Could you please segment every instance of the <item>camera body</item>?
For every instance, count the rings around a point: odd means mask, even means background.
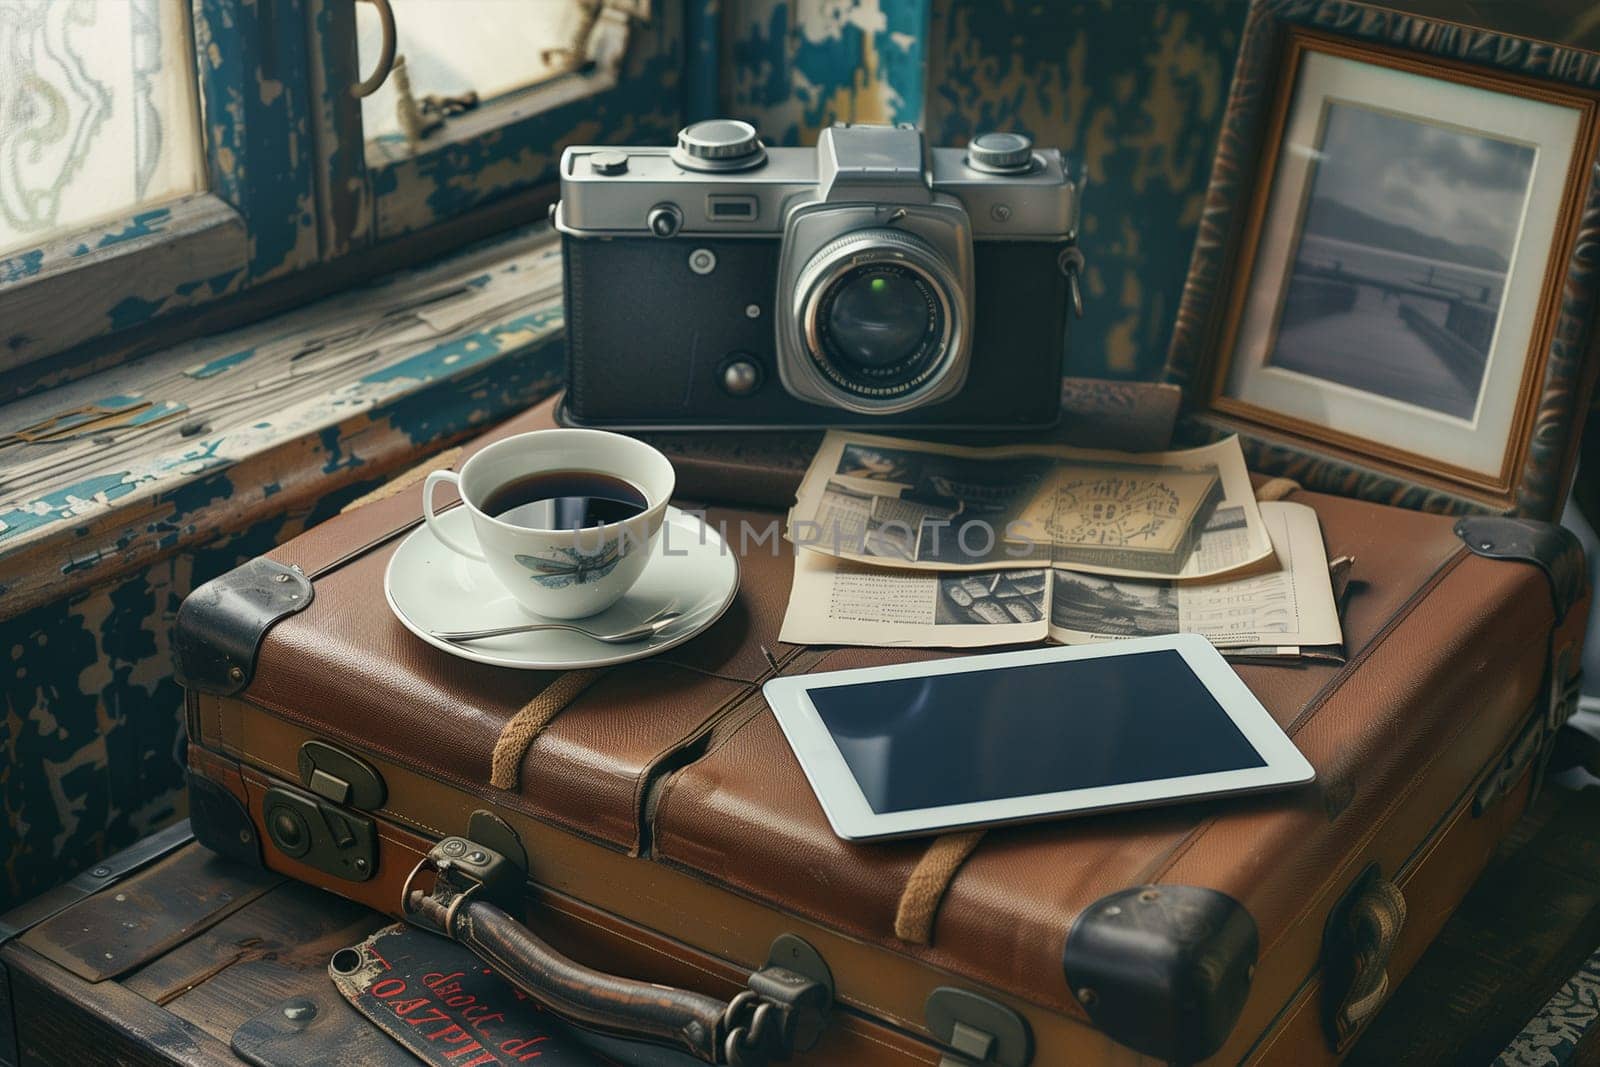
[[[929,148],[915,127],[838,126],[821,132],[817,148],[764,148],[749,124],[717,119],[682,130],[676,148],[571,147],[563,154],[556,224],[563,236],[568,382],[562,417],[571,424],[626,428],[990,427],[1047,425],[1056,422],[1069,308],[1076,304],[1078,190],[1056,150],[1038,151],[1020,134],[982,134],[967,149]]]

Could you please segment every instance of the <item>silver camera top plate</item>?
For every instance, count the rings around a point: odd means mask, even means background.
[[[931,193],[948,193],[965,204],[975,240],[1055,240],[1076,238],[1079,196],[1057,149],[1033,150],[1027,169],[1001,174],[974,168],[961,148],[936,148],[925,152],[920,131],[878,127],[826,129],[817,148],[769,148],[761,164],[731,173],[684,169],[667,147],[572,146],[565,150],[561,163],[561,198],[555,221],[559,230],[577,236],[651,236],[648,218],[653,210],[668,204],[682,214],[674,235],[770,238],[783,234],[786,214],[796,204],[818,200],[929,201]]]

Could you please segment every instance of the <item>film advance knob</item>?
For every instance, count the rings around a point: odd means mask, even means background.
[[[595,173],[604,176],[614,176],[626,173],[628,166],[628,157],[626,153],[614,150],[604,150],[593,153],[589,158],[591,170]]]
[[[746,122],[728,119],[714,119],[696,123],[680,130],[676,145],[671,154],[674,162],[687,169],[702,171],[728,171],[750,168],[764,161],[766,153],[754,127]]]
[[[1032,164],[1032,141],[1026,135],[1008,132],[987,132],[974,137],[968,145],[967,162],[973,169],[991,173],[1014,173],[1028,169]]]

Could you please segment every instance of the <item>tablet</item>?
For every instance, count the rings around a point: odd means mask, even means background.
[[[892,837],[1160,804],[1297,785],[1313,780],[1314,770],[1219,653],[1203,637],[1179,634],[1086,646],[1056,647],[773,679],[763,691],[836,833],[847,840]]]

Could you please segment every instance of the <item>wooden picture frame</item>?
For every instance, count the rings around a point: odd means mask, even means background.
[[[1600,54],[1344,0],[1255,0],[1247,21],[1195,248],[1168,356],[1165,379],[1184,387],[1183,435],[1204,440],[1237,432],[1253,469],[1297,479],[1309,488],[1430,511],[1502,513],[1544,519],[1558,518],[1573,478],[1578,442],[1600,358],[1595,319],[1600,300],[1600,169]],[[1521,194],[1468,187],[1461,202],[1477,207],[1520,204],[1514,219],[1488,218],[1502,257],[1464,263],[1449,239],[1392,221],[1396,207],[1379,205],[1390,221],[1346,210],[1355,182],[1329,186],[1344,199],[1318,192],[1342,145],[1351,160],[1375,129],[1393,129],[1415,144],[1453,143],[1429,158],[1442,168],[1465,148],[1523,165]],[[1353,232],[1391,236],[1393,246],[1345,241]],[[1404,366],[1434,351],[1448,372]],[[1401,252],[1436,247],[1437,263]],[[1488,258],[1496,248],[1472,247],[1473,254]],[[1548,144],[1527,130],[1548,129]]]

